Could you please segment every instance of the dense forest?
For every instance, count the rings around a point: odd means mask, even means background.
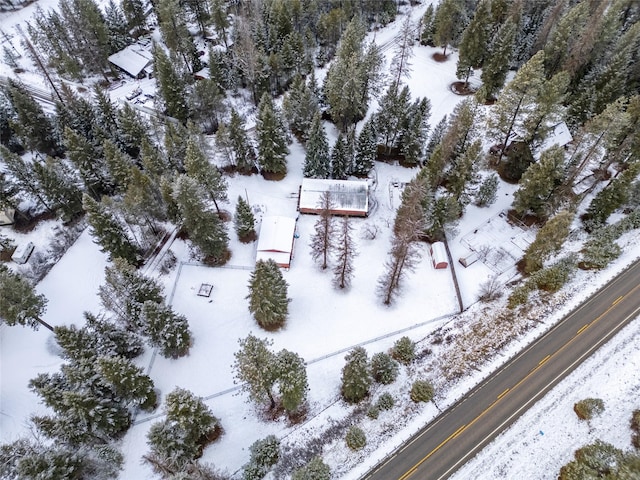
[[[576,268],[601,269],[622,253],[614,239],[640,225],[640,4],[635,0],[444,0],[429,6],[418,22],[403,14],[421,3],[390,0],[183,0],[111,0],[103,5],[93,0],[60,0],[55,9],[39,10],[20,31],[20,46],[34,67],[48,81],[55,107],[46,109],[16,77],[3,84],[0,96],[0,209],[13,209],[17,225],[59,217],[69,231],[87,223],[95,241],[113,260],[100,293],[103,314],[87,313],[84,327],[56,327],[53,331],[67,362],[59,373],[38,375],[29,385],[53,414],[31,419],[44,443],[25,438],[0,447],[1,478],[116,478],[123,460],[114,443],[129,429],[133,412],[158,407],[152,379],[132,362],[147,344],[171,359],[187,355],[192,338],[187,319],[164,304],[160,286],[138,270],[170,229],[177,228],[205,264],[222,265],[229,259],[229,221],[240,239],[255,239],[252,211],[241,198],[232,220],[225,212],[228,174],[260,174],[273,181],[287,176],[286,155],[293,135],[305,147],[304,176],[311,178],[366,178],[377,161],[396,162],[417,172],[404,191],[393,225],[393,239],[377,291],[384,304],[395,302],[404,276],[416,261],[418,242],[439,240],[471,203],[481,206],[494,202],[499,179],[518,185],[510,214],[513,219],[541,227],[518,267],[524,279],[509,296],[509,309],[525,304],[532,291],[557,292]],[[161,478],[218,479],[226,476],[196,459],[221,432],[220,422],[202,401],[179,388],[165,397],[165,420],[153,425],[148,438],[150,453],[144,458]],[[241,344],[234,370],[255,402],[281,403],[293,415],[304,401],[307,383],[303,360],[292,351],[271,352],[269,344],[249,335]],[[418,42],[435,48],[442,61],[455,50],[458,54],[456,92],[465,96],[451,115],[432,125],[429,99],[413,99],[406,79],[410,76],[413,45]],[[115,105],[106,88],[121,75],[107,57],[150,35],[157,27],[161,40],[152,44],[156,116],[145,116],[128,104]],[[1,315],[4,324],[51,328],[41,318],[48,300],[34,291],[32,282],[0,263]],[[260,263],[251,277],[250,310],[262,328],[279,328],[287,314],[287,287],[275,264]],[[638,472],[638,457],[597,442],[576,453],[576,460],[560,471],[562,480],[602,475],[615,479]],[[349,283],[352,252],[348,219],[338,226],[329,219],[330,199],[325,198],[312,248],[316,259],[326,269],[326,250],[331,242],[342,252],[334,283],[342,289]],[[366,353],[353,351],[343,371],[343,400],[357,404],[373,379]],[[278,460],[278,440],[270,437],[251,445],[251,462],[244,468],[244,479],[261,479]],[[395,21],[402,22],[388,69],[380,46],[367,40],[367,33]],[[375,358],[378,382],[392,377],[412,346],[400,344],[395,355]],[[551,261],[576,227],[587,235],[582,252]],[[295,480],[329,478],[328,468],[319,457],[292,473]],[[555,127],[565,121],[574,139],[569,145],[547,147]],[[253,104],[255,128],[248,129],[235,101],[241,97]],[[22,69],[17,51],[4,44],[3,61],[17,73]],[[340,135],[330,146],[323,122],[332,122]],[[616,460],[605,465],[587,461],[603,452]],[[432,398],[428,385],[417,385],[416,398]],[[0,251],[9,252],[16,246],[0,233]],[[70,88],[70,82],[83,82],[84,94]],[[328,68],[322,83],[316,79],[316,69]],[[371,99],[378,99],[378,111],[370,112]]]

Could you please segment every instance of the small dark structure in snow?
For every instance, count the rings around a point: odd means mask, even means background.
[[[278,266],[282,268],[289,268],[293,254],[293,249],[295,238],[296,221],[292,218],[283,216],[267,216],[262,219],[257,248],[256,261],[273,259]]]
[[[210,297],[213,287],[214,286],[210,284],[202,283],[197,294],[199,296],[206,297]]]
[[[321,210],[320,204],[322,194],[326,192],[330,193],[332,202],[334,206],[330,213],[334,215],[345,215],[363,217],[367,217],[369,208],[368,189],[368,182],[361,180],[305,179],[304,178],[299,191],[298,210],[302,213],[318,214]]]
[[[436,269],[446,269],[448,266],[446,249],[443,242],[433,242],[430,247],[430,251],[433,267]]]

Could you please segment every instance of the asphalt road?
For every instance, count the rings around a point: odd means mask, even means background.
[[[625,325],[640,313],[640,262],[635,264],[613,280],[545,334],[420,431],[392,456],[363,478],[370,480],[439,480],[448,477],[506,428],[598,348],[609,340]]]

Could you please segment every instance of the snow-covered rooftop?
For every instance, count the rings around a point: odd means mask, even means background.
[[[295,219],[283,216],[268,216],[263,218],[261,225],[256,257],[256,261],[272,259],[280,266],[289,267],[291,257],[293,248],[293,242],[296,223]]]
[[[152,62],[152,54],[139,45],[134,44],[126,47],[122,50],[109,56],[108,59],[110,62],[130,75],[136,77]]]
[[[300,213],[317,213],[320,209],[321,197],[323,193],[330,192],[333,205],[332,212],[339,214],[360,215],[365,217],[368,213],[368,185],[366,181],[354,180],[312,179],[304,178],[300,189],[299,206]]]

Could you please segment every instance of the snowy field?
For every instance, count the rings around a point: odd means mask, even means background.
[[[418,170],[378,163],[370,181],[377,208],[367,219],[352,219],[359,255],[355,258],[353,286],[345,293],[332,288],[330,270],[322,271],[311,261],[309,243],[317,217],[296,214],[296,196],[301,179],[304,151],[295,141],[290,147],[287,176],[280,182],[269,182],[258,176],[229,178],[229,212],[233,212],[239,194],[267,215],[297,216],[297,237],[291,269],[283,273],[289,285],[290,315],[285,328],[272,334],[260,331],[247,310],[248,279],[255,260],[255,244],[240,244],[230,230],[232,256],[226,268],[208,268],[192,262],[185,244],[176,240],[171,247],[181,263],[167,275],[160,277],[171,305],[188,317],[195,341],[188,357],[169,361],[148,350],[136,361],[148,371],[162,395],[180,385],[203,397],[224,428],[222,437],[206,449],[202,460],[235,474],[249,458],[248,446],[256,440],[275,433],[285,445],[296,446],[333,423],[348,417],[353,409],[339,400],[340,373],[346,352],[355,345],[364,345],[370,355],[387,349],[403,334],[420,341],[438,329],[455,324],[458,305],[450,270],[434,270],[424,244],[421,261],[405,280],[399,298],[391,308],[383,306],[375,293],[377,280],[383,272],[400,191],[396,186],[409,181]],[[598,437],[625,449],[630,439],[615,431],[619,425],[627,425],[640,389],[638,343],[640,321],[635,321],[459,472],[456,479],[555,478],[560,467],[570,459],[574,449]],[[449,243],[464,305],[473,314],[480,284],[497,273],[504,284],[514,275],[514,263],[535,233],[506,223],[502,214],[510,206],[515,186],[502,184],[496,203],[489,208],[468,207],[465,217],[449,232]],[[307,360],[310,389],[306,421],[292,426],[285,420],[269,421],[262,419],[262,409],[248,402],[233,380],[231,366],[238,339],[250,333],[273,340],[275,349],[288,348]],[[50,331],[0,326],[0,440],[6,443],[28,433],[28,415],[44,411],[26,384],[39,373],[58,371],[61,363]],[[406,401],[409,381],[429,368],[429,360],[404,370],[394,385],[373,388],[376,395],[385,390],[404,400],[395,410],[382,413],[377,421],[362,420],[370,443],[364,451],[353,454],[340,441],[325,446],[323,454],[338,478],[356,479],[439,412],[434,405],[414,405]],[[50,300],[44,320],[54,325],[82,323],[82,311],[99,312],[97,293],[107,261],[86,230],[36,289]],[[561,295],[566,301],[534,331],[527,334],[478,373],[437,393],[438,406],[444,409],[526,343],[550,327],[553,322],[640,255],[640,235],[636,232],[625,236],[627,254],[601,274],[580,272]],[[435,49],[415,46],[413,61],[413,78],[408,81],[413,97],[426,96],[431,100],[433,126],[461,100],[448,87],[455,79],[455,53],[443,64],[431,59]],[[159,410],[152,415],[140,414],[121,443],[126,462],[122,480],[155,478],[140,459],[147,449],[145,436],[153,421],[163,413]],[[572,410],[574,401],[594,395],[605,400],[606,412],[589,425],[578,422]],[[44,246],[55,232],[49,222],[20,240],[33,239],[37,246]],[[464,269],[456,259],[491,245],[487,259]],[[371,36],[381,45],[389,44],[402,23],[402,18]],[[28,18],[31,7],[0,18],[3,25]],[[210,298],[196,295],[202,282],[214,285]],[[124,95],[136,87],[131,82],[114,91],[114,95]],[[427,6],[423,4],[412,12],[416,20]],[[325,124],[331,141],[337,136],[332,126]],[[376,229],[375,239],[366,233]]]

